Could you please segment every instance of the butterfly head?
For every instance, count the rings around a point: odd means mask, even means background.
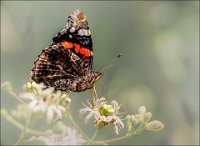
[[[99,80],[103,75],[102,73],[98,72],[94,72],[92,73],[94,77],[93,77],[91,81],[93,84]]]

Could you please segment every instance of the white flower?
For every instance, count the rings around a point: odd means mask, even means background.
[[[11,113],[12,116],[19,120],[23,120],[23,122],[26,118],[27,120],[27,116],[28,118],[31,114],[31,111],[26,104],[18,104],[16,109],[12,110]]]
[[[119,110],[121,106],[119,106],[118,102],[115,101],[115,100],[111,102],[111,105],[105,103],[108,103],[106,102],[104,97],[100,97],[102,98],[97,98],[93,99],[92,104],[88,101],[89,108],[87,105],[83,105],[86,106],[80,110],[80,113],[86,115],[85,120],[86,123],[93,115],[95,120],[95,122],[94,120],[96,126],[100,126],[101,125],[105,126],[109,124],[110,123],[114,125],[115,130],[116,134],[118,134],[120,129],[125,127],[121,119],[121,117],[119,117],[120,113]]]
[[[86,142],[82,137],[76,130],[76,129],[69,127],[66,128],[66,133],[65,135],[61,134],[52,134],[48,136],[41,136],[37,137],[33,136],[30,140],[30,141],[35,140],[39,140],[43,142],[47,145],[82,145]]]
[[[162,122],[155,120],[152,121],[145,125],[145,129],[147,130],[154,131],[159,131],[163,129],[164,128],[164,124]]]
[[[145,114],[146,112],[146,107],[144,106],[142,106],[138,108],[138,114]]]
[[[60,103],[60,98],[62,94],[61,91],[55,91],[53,87],[48,88],[42,84],[37,84],[34,82],[32,83],[27,83],[26,90],[26,92],[20,94],[19,96],[22,98],[29,100],[29,107],[32,111],[33,112],[41,112],[46,114],[48,122],[57,121],[55,120],[62,119],[62,113],[65,112],[66,108],[61,104]],[[67,96],[66,98],[68,98]]]
[[[91,104],[88,100],[87,102],[89,106],[90,107],[86,106],[88,105],[82,104],[86,107],[82,109],[79,111],[83,114],[87,114],[87,116],[85,118],[85,123],[87,123],[89,119],[93,116],[96,118],[94,119],[101,119],[101,116],[99,111],[102,106],[106,103],[108,102],[104,100],[106,99],[103,97],[100,98],[97,98],[93,100],[93,104]]]

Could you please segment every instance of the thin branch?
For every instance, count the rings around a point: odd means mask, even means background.
[[[25,128],[25,127],[16,120],[10,115],[9,114],[5,109],[1,109],[1,116],[5,118],[5,119],[16,127],[21,130],[24,130]],[[39,131],[28,128],[26,128],[26,130],[27,133],[39,136],[43,135],[47,135],[47,133],[42,131]]]
[[[97,98],[97,94],[95,84],[93,87],[93,93],[92,98],[93,100]]]
[[[95,141],[94,141],[96,137],[99,130],[97,127],[96,129],[90,141],[89,139],[87,145],[89,145],[95,143]]]
[[[66,112],[66,117],[71,121],[74,126],[82,135],[88,139],[90,139],[87,135],[77,124],[73,118],[70,112],[69,111],[68,109]]]
[[[128,134],[115,138],[106,140],[96,141],[94,142],[97,143],[102,143],[100,144],[105,143],[103,144],[108,143],[119,141],[130,137],[131,136],[133,136],[133,134]]]
[[[12,86],[10,82],[6,81],[7,82],[2,83],[2,88],[13,97],[21,103],[24,104],[26,104],[23,100],[19,98],[15,92],[13,91]]]

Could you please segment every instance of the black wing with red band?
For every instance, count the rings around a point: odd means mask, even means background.
[[[69,49],[73,52],[79,57],[81,58],[84,63],[84,66],[87,67],[92,68],[93,55],[92,42],[91,34],[86,17],[81,11],[75,11],[75,12],[71,14],[68,18],[66,26],[53,38],[52,46],[53,45],[57,43],[61,43],[65,48]]]

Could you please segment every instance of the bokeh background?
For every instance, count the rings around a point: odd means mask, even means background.
[[[92,34],[94,47],[94,70],[98,70],[103,66],[105,66],[119,54],[123,54],[115,65],[107,69],[103,70],[104,76],[96,85],[99,96],[104,96],[111,100],[117,100],[129,114],[136,114],[138,106],[145,105],[148,111],[152,112],[153,118],[161,121],[165,124],[165,128],[160,132],[145,132],[140,135],[127,140],[125,140],[112,144],[163,145],[195,145],[199,144],[199,1],[140,1],[116,2],[96,1],[92,2],[78,1],[73,2],[67,1],[49,1],[43,2],[37,1],[33,2],[1,1],[1,83],[9,80],[12,84],[14,89],[18,94],[22,89],[22,85],[29,80],[29,74],[34,61],[42,49],[49,46],[52,38],[66,23],[67,16],[77,9],[82,10],[87,17]],[[91,97],[91,89],[81,93],[71,93],[72,102],[71,109],[76,120],[89,135],[92,135],[94,131],[93,120],[86,125],[80,118],[78,114],[83,102],[86,98]],[[1,118],[1,144],[14,144],[19,137],[19,131],[14,127]],[[3,91],[1,93],[1,107],[10,110],[15,108],[17,103],[11,96]],[[116,136],[112,127],[107,127],[99,132],[97,139],[105,139]]]

